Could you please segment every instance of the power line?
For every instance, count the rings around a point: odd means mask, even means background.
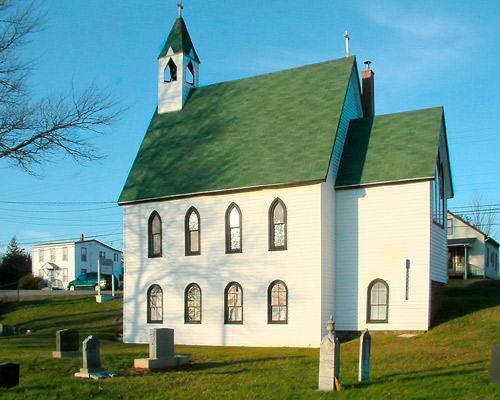
[[[76,201],[68,202],[52,202],[46,201],[42,202],[14,201],[0,200],[0,203],[7,204],[17,204],[32,205],[55,206],[73,206],[80,205],[78,206],[84,205],[107,204],[117,204],[117,201],[88,201],[82,202],[84,201],[74,202]]]

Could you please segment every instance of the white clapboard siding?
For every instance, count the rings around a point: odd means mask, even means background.
[[[320,292],[321,256],[320,208],[321,196],[320,184],[292,188],[274,189],[210,196],[200,196],[183,199],[124,206],[126,272],[124,302],[124,342],[148,342],[150,328],[167,327],[175,329],[175,341],[180,344],[266,346],[318,346],[320,339]],[[269,252],[268,247],[268,213],[270,205],[277,197],[281,198],[287,207],[288,250]],[[267,324],[267,288],[273,280],[284,280],[289,292],[288,324]],[[227,207],[234,201],[242,211],[242,254],[225,254],[225,230],[224,219]],[[224,325],[224,289],[230,281],[237,281],[243,288],[243,325]],[[200,213],[201,240],[201,256],[185,256],[184,221],[186,212],[193,205]],[[198,283],[202,292],[202,324],[184,324],[184,289],[191,282]],[[147,258],[147,225],[150,214],[155,209],[162,217],[163,256],[159,258]],[[151,284],[159,284],[163,291],[163,324],[147,324],[147,291]]]
[[[335,312],[336,328],[340,330],[362,330],[366,328],[373,330],[427,330],[429,309],[430,229],[429,182],[422,182],[369,187],[362,189],[340,190],[336,192],[336,293]],[[367,288],[374,279],[383,279],[389,285],[389,306],[388,323],[367,323]],[[410,260],[409,300],[405,300],[406,292],[406,259]]]

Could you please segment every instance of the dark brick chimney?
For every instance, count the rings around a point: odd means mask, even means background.
[[[365,117],[369,117],[374,116],[374,74],[370,67],[371,61],[366,61],[365,63],[367,67],[366,69],[362,71],[362,102],[363,112]]]

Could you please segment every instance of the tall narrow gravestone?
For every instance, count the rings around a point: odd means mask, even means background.
[[[492,357],[490,375],[490,382],[500,384],[500,346],[493,346],[492,351]]]
[[[361,336],[360,343],[359,368],[359,374],[358,378],[359,382],[369,380],[370,374],[371,343],[372,341],[371,336],[367,328],[365,330]]]
[[[333,318],[331,316],[327,327],[328,333],[322,340],[320,346],[319,384],[318,390],[327,391],[340,390],[339,372],[340,368],[340,343],[335,334]]]
[[[66,357],[78,357],[82,355],[82,353],[79,349],[79,335],[78,331],[65,329],[63,330],[56,331],[56,351],[53,352],[53,357],[57,358]]]
[[[149,358],[135,359],[134,362],[134,368],[151,370],[166,369],[179,366],[188,363],[188,356],[174,356],[174,330],[167,328],[150,329],[150,335]]]
[[[74,373],[76,377],[97,379],[106,378],[110,376],[114,376],[114,373],[107,371],[101,367],[100,352],[100,344],[98,338],[94,336],[89,336],[83,343],[83,366],[78,373]]]

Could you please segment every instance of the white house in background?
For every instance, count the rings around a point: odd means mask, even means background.
[[[442,107],[374,116],[374,76],[368,64],[360,82],[355,56],[234,81],[198,87],[199,60],[182,17],[178,17],[159,57],[159,102],[118,202],[124,209],[125,278],[124,283],[124,342],[148,342],[151,327],[174,327],[177,344],[259,346],[318,346],[332,315],[338,331],[384,330],[428,330],[447,276],[446,249],[446,202],[453,194],[444,116]]]
[[[82,234],[79,241],[73,242],[64,242],[36,245],[32,246],[32,271],[33,275],[42,277],[47,280],[49,286],[62,289],[66,289],[68,282],[75,279],[82,274],[88,272],[97,272],[97,265],[100,258],[109,259],[113,261],[114,274],[118,277],[123,269],[123,252],[96,240],[85,240]]]
[[[499,263],[499,243],[458,216],[448,211],[447,231],[448,243],[448,273],[449,277],[463,277],[465,278],[473,276],[487,277],[493,279],[500,279],[498,261]],[[464,274],[466,264],[467,266],[467,275]]]

